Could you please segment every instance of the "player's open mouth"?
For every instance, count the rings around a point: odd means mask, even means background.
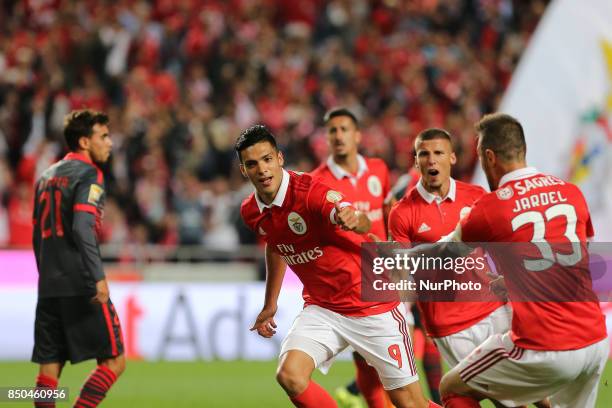
[[[439,171],[434,169],[430,169],[429,171],[428,169],[428,174],[432,176],[437,176],[439,173]]]
[[[265,177],[267,178],[262,178],[259,180],[260,184],[266,187],[270,186],[272,183],[272,181],[273,177]]]

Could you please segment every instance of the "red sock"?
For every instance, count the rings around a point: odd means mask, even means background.
[[[367,362],[360,356],[355,356],[354,361],[357,367],[356,380],[358,387],[367,403],[368,408],[384,408],[387,406],[386,402],[385,391],[380,381],[377,373],[375,369],[367,364]]]
[[[427,340],[425,344],[423,359],[423,364],[432,400],[440,402],[439,386],[441,379],[442,370],[441,365],[441,356],[433,341]]]
[[[442,399],[445,408],[480,408],[480,405],[478,401],[472,397],[455,394],[448,394],[450,395],[443,396]]]
[[[42,374],[39,374],[36,379],[36,389],[56,389],[58,384],[58,380],[52,377],[47,376]],[[39,408],[55,408],[55,401],[42,402],[34,401],[34,407]]]
[[[97,407],[99,403],[103,400],[107,392],[115,382],[117,378],[114,372],[105,366],[97,366],[97,367],[88,378],[83,386],[79,397],[75,403],[74,408],[90,408]]]
[[[310,381],[306,389],[299,395],[290,398],[294,405],[299,408],[337,408],[337,405],[333,398],[319,385],[313,381]]]

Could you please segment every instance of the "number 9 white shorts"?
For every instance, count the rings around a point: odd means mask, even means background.
[[[388,312],[370,316],[360,317],[345,316],[315,305],[310,305],[303,309],[296,318],[281,346],[280,358],[289,350],[300,350],[309,355],[314,361],[315,366],[326,374],[336,355],[343,351],[346,347],[351,346],[377,371],[383,387],[387,390],[396,389],[414,382],[418,380],[413,349],[408,329],[404,307],[400,305]]]

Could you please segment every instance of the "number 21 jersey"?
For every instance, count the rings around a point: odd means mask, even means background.
[[[96,265],[100,265],[99,250],[96,243],[85,251],[79,248],[73,230],[74,213],[82,211],[94,214],[96,222],[95,227],[97,233],[100,227],[104,200],[104,183],[102,171],[84,155],[76,153],[70,153],[61,160],[45,170],[36,184],[33,217],[34,230],[33,235],[34,250],[39,273],[39,297],[51,297],[92,295],[96,293],[95,283],[103,272]],[[88,259],[89,256],[97,259]]]

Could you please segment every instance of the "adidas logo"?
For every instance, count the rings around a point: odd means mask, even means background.
[[[426,232],[431,230],[431,229],[426,223],[422,223],[418,230],[418,233],[421,233]]]

